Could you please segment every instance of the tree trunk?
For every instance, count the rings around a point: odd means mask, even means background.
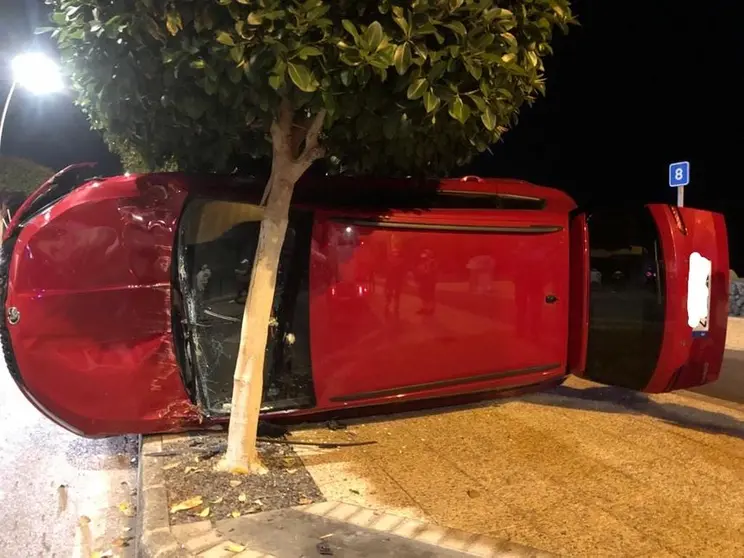
[[[283,102],[278,120],[272,126],[271,132],[273,147],[272,172],[264,194],[265,210],[261,226],[242,323],[240,343],[234,378],[227,452],[219,467],[234,473],[259,473],[265,471],[256,449],[256,438],[263,387],[264,362],[279,262],[287,227],[290,204],[295,184],[314,161],[323,155],[323,150],[318,145],[318,137],[326,113],[318,113],[308,128],[301,128],[301,132],[293,131],[293,112],[288,103]],[[295,152],[303,143],[296,139],[299,132],[304,140],[304,150],[299,155]]]
[[[225,459],[227,468],[233,472],[260,472],[262,467],[256,451],[256,437],[263,386],[264,362],[280,255],[287,228],[289,209],[294,183],[284,178],[272,178],[269,183],[270,193],[260,231],[246,303],[244,309],[239,350],[234,379],[227,453]]]

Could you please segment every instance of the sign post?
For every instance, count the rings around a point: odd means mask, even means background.
[[[690,163],[686,161],[669,164],[669,186],[673,188],[677,188],[677,207],[684,207],[684,190],[685,186],[689,185],[690,179]]]

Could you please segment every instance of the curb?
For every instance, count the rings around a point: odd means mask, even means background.
[[[171,532],[170,522],[168,514],[168,501],[163,472],[156,457],[149,457],[144,454],[162,451],[162,435],[141,436],[138,465],[137,518],[137,544],[135,554],[137,558],[186,558],[192,555],[183,549]]]
[[[142,436],[139,446],[137,517],[135,554],[137,558],[217,558],[227,556],[238,558],[278,558],[270,554],[248,548],[238,553],[230,552],[226,547],[236,544],[209,520],[170,526],[167,493],[160,461],[158,457],[149,457],[144,454],[163,451],[163,435]],[[433,553],[438,548],[486,558],[552,558],[556,555],[518,544],[509,541],[426,523],[412,519],[336,501],[326,501],[286,509],[287,511],[314,516],[430,545]],[[255,514],[256,518],[264,514]]]

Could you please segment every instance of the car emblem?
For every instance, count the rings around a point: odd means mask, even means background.
[[[20,320],[20,313],[16,307],[12,307],[8,309],[8,322],[12,325],[16,325]]]

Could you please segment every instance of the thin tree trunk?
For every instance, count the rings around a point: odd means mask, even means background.
[[[260,472],[262,468],[256,450],[256,435],[263,388],[263,378],[266,348],[280,255],[287,228],[289,207],[294,184],[286,179],[271,179],[269,185],[271,191],[261,225],[257,248],[242,322],[241,339],[235,373],[231,409],[231,418],[228,439],[228,449],[225,460],[232,472]]]
[[[271,126],[273,149],[272,174],[266,187],[264,216],[262,221],[242,323],[240,344],[234,379],[227,452],[219,468],[236,473],[258,473],[265,470],[260,461],[256,448],[256,438],[263,388],[264,363],[280,256],[287,229],[290,204],[295,184],[314,161],[323,155],[323,150],[318,145],[318,138],[325,116],[324,112],[317,114],[307,129],[302,129],[305,149],[298,155],[294,152],[301,144],[293,134],[293,112],[288,102],[283,102],[279,119]]]

